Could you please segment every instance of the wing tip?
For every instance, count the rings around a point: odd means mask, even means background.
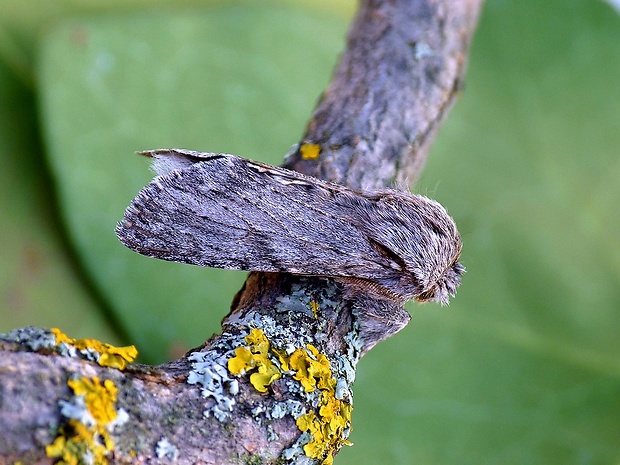
[[[231,156],[226,154],[202,152],[178,148],[162,148],[135,152],[139,155],[147,157],[152,159],[152,168],[158,176],[165,175],[173,171],[187,168],[196,163]]]

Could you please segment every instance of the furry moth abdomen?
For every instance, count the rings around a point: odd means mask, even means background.
[[[390,189],[370,193],[354,191],[346,187],[303,175],[299,173],[230,155],[206,153],[175,149],[141,152],[154,159],[154,169],[159,175],[140,192],[128,208],[116,231],[119,238],[127,247],[143,255],[166,260],[218,268],[349,278],[368,282],[394,301],[403,302],[410,299],[448,303],[448,297],[454,295],[464,269],[458,261],[461,250],[461,241],[454,222],[441,205],[425,197]]]

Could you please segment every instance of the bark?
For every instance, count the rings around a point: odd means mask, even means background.
[[[123,369],[102,366],[101,352],[115,356],[111,348],[76,349],[72,342],[61,344],[51,332],[31,328],[10,333],[0,341],[0,463],[52,463],[44,447],[53,443],[77,448],[76,456],[96,456],[100,463],[328,463],[347,441],[356,361],[375,344],[406,326],[410,316],[399,306],[367,294],[357,283],[273,273],[252,273],[232,303],[230,314],[223,321],[221,333],[178,360],[154,367],[129,365]],[[286,159],[285,167],[359,189],[375,189],[414,180],[423,168],[432,138],[462,86],[468,49],[480,8],[481,0],[363,0],[349,33],[346,50],[299,143]],[[99,413],[87,400],[109,404],[106,418],[84,418],[84,401],[92,417]],[[89,379],[95,396],[80,395],[75,383]],[[90,443],[81,436],[78,422],[95,432]],[[104,397],[116,388],[118,394]]]

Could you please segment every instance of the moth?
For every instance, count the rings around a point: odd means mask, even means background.
[[[434,300],[446,305],[459,285],[464,268],[459,262],[462,243],[454,221],[440,204],[426,197],[392,189],[369,192],[358,192],[341,185],[324,181],[285,169],[227,154],[205,153],[180,149],[158,149],[139,153],[152,158],[156,177],[137,194],[117,226],[116,234],[125,246],[143,255],[160,259],[210,267],[251,271],[276,272],[338,278],[364,284],[376,293],[398,303],[413,299],[422,302]]]

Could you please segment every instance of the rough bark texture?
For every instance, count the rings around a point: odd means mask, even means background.
[[[347,441],[352,387],[357,360],[373,345],[400,330],[410,318],[402,308],[370,296],[353,281],[295,277],[283,274],[252,273],[232,304],[221,333],[180,359],[157,367],[130,365],[122,371],[85,360],[79,351],[62,348],[49,332],[26,331],[0,341],[0,463],[52,463],[55,459],[46,457],[45,445],[67,443],[73,437],[78,445],[77,423],[85,403],[69,380],[111,380],[118,393],[110,404],[116,418],[127,416],[126,421],[110,422],[80,418],[84,425],[108,425],[94,435],[94,444],[104,448],[102,463],[327,463]],[[468,49],[480,6],[480,0],[364,0],[350,30],[347,46],[328,89],[324,93],[297,149],[287,157],[286,167],[358,189],[373,189],[414,180],[422,169],[431,140],[461,86]],[[260,329],[262,345],[253,329]],[[93,452],[77,450],[83,456]]]
[[[304,160],[298,150],[291,156],[285,166],[313,176],[364,190],[412,183],[422,171],[430,144],[441,122],[457,96],[462,85],[469,44],[481,2],[476,0],[446,1],[369,0],[363,2],[349,33],[347,48],[335,72],[333,81],[324,93],[309,123],[301,143],[318,143],[322,149],[319,159]]]

